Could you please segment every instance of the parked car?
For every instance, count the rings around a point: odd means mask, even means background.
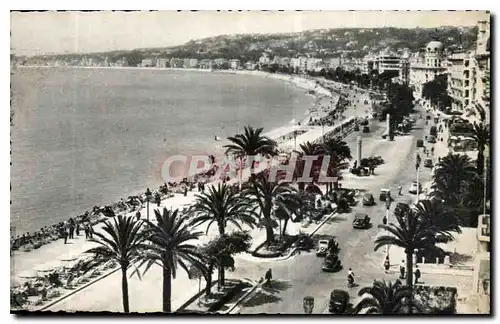
[[[390,190],[388,189],[382,188],[380,194],[379,199],[380,201],[384,201],[386,200],[389,195],[390,197]]]
[[[369,228],[370,224],[370,217],[365,213],[357,213],[355,215],[352,225],[353,223],[353,228],[360,229],[365,229]]]
[[[370,131],[368,126],[364,126],[362,132],[365,133],[369,133]]]
[[[365,126],[369,125],[369,121],[366,119],[365,119],[361,121],[361,125],[364,126]]]
[[[433,164],[432,159],[426,159],[424,162],[424,167],[431,168],[433,167]]]
[[[406,214],[404,213],[410,210],[410,205],[406,203],[400,202],[398,202],[394,210],[394,214],[395,216],[402,215]]]
[[[417,142],[417,148],[425,146],[424,145],[424,143],[422,139],[418,139]]]
[[[318,250],[317,248],[316,256],[325,256],[327,252],[328,246],[329,241],[327,240],[319,240],[318,245]]]
[[[343,290],[338,290],[336,289],[331,292],[329,304],[329,313],[343,314],[346,312],[349,306],[349,300],[350,298],[349,293]]]
[[[365,206],[371,206],[375,204],[374,198],[372,194],[370,193],[365,193],[363,196],[362,200],[362,204]]]
[[[410,186],[409,191],[409,193],[414,194],[418,193],[417,192],[417,189],[420,193],[421,192],[421,188],[422,189],[420,184],[417,184],[416,180],[415,182],[414,180]]]
[[[428,143],[436,143],[436,139],[434,135],[433,137],[432,134],[430,137],[429,135],[427,139]]]

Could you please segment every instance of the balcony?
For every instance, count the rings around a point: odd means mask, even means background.
[[[479,215],[478,220],[478,230],[477,234],[478,236],[478,240],[482,242],[490,242],[490,217],[489,213],[484,215]]]

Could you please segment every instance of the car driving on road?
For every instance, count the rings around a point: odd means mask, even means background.
[[[318,256],[325,256],[327,252],[328,246],[328,240],[320,240],[318,243],[318,248],[316,254]]]
[[[370,224],[370,217],[368,217],[368,215],[364,213],[358,213],[355,215],[352,225],[353,223],[353,228],[360,229],[365,229],[369,228]]]
[[[414,181],[410,186],[410,187],[408,192],[412,194],[417,194],[417,191],[422,191],[421,185],[419,183],[418,185],[416,181]]]

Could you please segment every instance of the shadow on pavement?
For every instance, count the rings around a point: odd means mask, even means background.
[[[243,303],[243,307],[255,307],[271,303],[276,303],[282,300],[282,298],[274,295],[282,291],[285,291],[293,286],[287,281],[276,280],[272,280],[271,287],[267,286],[265,287],[261,287],[259,291],[250,299]]]
[[[347,220],[347,216],[350,214],[340,214],[335,217],[330,218],[326,223],[328,225],[336,223],[339,223]]]
[[[466,263],[471,261],[472,260],[472,256],[470,255],[459,253],[454,252],[450,254],[450,261],[453,265],[466,264]]]

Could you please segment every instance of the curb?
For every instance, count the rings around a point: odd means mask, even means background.
[[[239,299],[226,311],[222,313],[228,315],[232,313],[230,312],[233,312],[235,308],[245,300],[253,293],[254,293],[257,288],[261,286],[263,282],[257,282],[252,288]]]

